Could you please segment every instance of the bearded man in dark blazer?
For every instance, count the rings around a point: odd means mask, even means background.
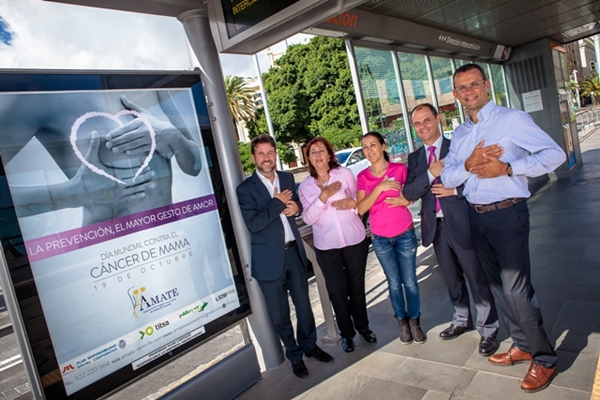
[[[277,150],[274,139],[267,135],[260,135],[251,141],[252,158],[257,170],[237,187],[237,196],[244,221],[251,235],[252,263],[252,275],[257,281],[264,295],[272,322],[286,349],[286,356],[292,364],[294,374],[302,379],[308,377],[308,371],[302,359],[303,354],[322,362],[329,362],[334,359],[316,345],[316,328],[308,292],[307,260],[302,240],[294,218],[300,214],[302,206],[297,193],[293,175],[289,173],[276,171]],[[295,307],[297,320],[297,334],[295,338],[290,316],[288,290]]]

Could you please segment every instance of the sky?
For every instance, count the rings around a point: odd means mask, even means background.
[[[190,55],[183,26],[176,18],[165,17],[48,2],[37,0],[0,0],[0,69],[106,69],[181,70],[192,69],[195,64]],[[246,77],[257,77],[253,56],[229,55],[220,55],[224,76],[231,75]],[[268,71],[267,50],[258,53],[261,72]],[[297,35],[288,40],[288,44],[299,43],[311,36]],[[281,43],[271,47],[273,52],[283,52],[285,44]]]

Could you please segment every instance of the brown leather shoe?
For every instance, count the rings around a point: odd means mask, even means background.
[[[523,362],[532,361],[532,358],[530,354],[521,350],[516,346],[512,346],[507,353],[500,353],[493,355],[488,358],[489,361],[497,365],[508,366]]]
[[[533,362],[530,367],[529,370],[521,384],[521,389],[525,391],[530,393],[539,391],[547,387],[551,382],[554,377],[557,373],[557,366],[549,368],[540,365]]]

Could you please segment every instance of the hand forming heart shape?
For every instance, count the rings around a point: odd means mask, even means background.
[[[149,153],[142,164],[136,172],[133,178],[133,183],[137,177],[148,165],[155,151],[156,147],[155,131],[146,117],[146,116],[138,112],[130,110],[123,110],[113,114],[102,112],[89,112],[77,118],[71,129],[70,140],[73,150],[78,159],[88,168],[95,173],[122,184],[126,184],[126,183],[111,175],[105,171],[95,166],[85,159],[85,158],[76,145],[78,129],[87,119],[95,117],[103,117],[108,118],[115,122],[120,126],[124,126],[119,117],[129,114],[134,116],[142,121],[148,129],[151,141],[151,148]]]

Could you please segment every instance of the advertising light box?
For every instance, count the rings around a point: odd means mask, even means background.
[[[46,398],[90,399],[102,396],[197,345],[250,313],[245,287],[199,75],[192,73],[69,73],[12,72],[0,74],[0,154],[2,162],[1,192],[2,246],[35,366]]]

